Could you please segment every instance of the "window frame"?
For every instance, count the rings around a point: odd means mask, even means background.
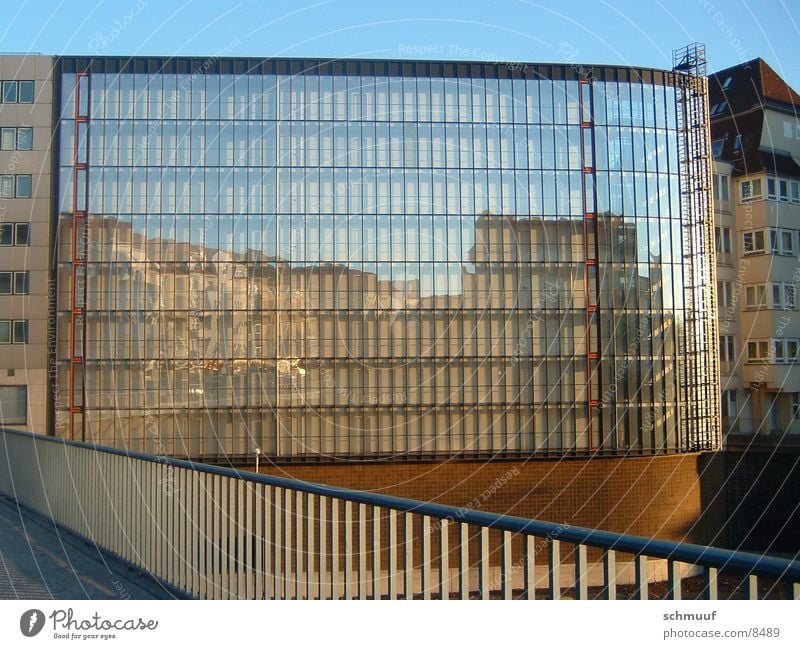
[[[719,337],[719,358],[720,362],[731,363],[736,361],[736,350],[735,335],[729,334],[721,334]]]
[[[762,228],[758,230],[754,230],[743,232],[743,254],[746,255],[766,254],[766,239],[765,232]],[[748,250],[748,237],[751,241],[750,247]],[[759,237],[761,240],[759,245],[758,241]]]
[[[768,304],[767,299],[766,285],[762,283],[760,284],[750,284],[745,286],[745,309],[759,309],[766,308]]]
[[[29,340],[29,320],[12,320],[12,344],[28,344]]]
[[[26,270],[27,271],[13,271],[13,295],[30,295],[30,272]]]
[[[739,187],[740,191],[739,192],[740,203],[746,203],[763,199],[763,185],[760,178],[755,179],[744,180],[740,182]]]
[[[13,224],[14,236],[13,245],[19,247],[30,247],[31,223],[18,222]],[[20,232],[24,229],[25,233],[24,242],[20,244]]]
[[[23,418],[8,418],[6,414],[7,411],[4,407],[3,413],[4,415],[2,423],[4,424],[17,425],[26,425],[28,422],[28,386],[25,384],[19,385],[13,384],[11,385],[4,385],[0,386],[0,390],[4,391],[8,390],[17,389],[17,390],[21,389],[24,395]],[[2,399],[0,399],[0,403],[2,403]]]
[[[32,104],[35,100],[35,80],[20,80],[18,83],[18,104]],[[28,95],[27,94],[23,95],[23,87],[30,90],[30,99],[27,99]]]
[[[735,419],[738,415],[738,390],[734,389],[730,389],[728,390],[723,390],[721,397],[721,416],[727,419]],[[731,406],[733,411],[731,413]]]
[[[19,174],[15,176],[15,198],[29,199],[33,197],[33,189],[32,174]],[[26,179],[29,184],[27,194],[21,191],[22,184]]]

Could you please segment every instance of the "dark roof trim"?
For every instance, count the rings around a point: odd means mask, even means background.
[[[678,75],[669,71],[646,68],[569,64],[550,64],[515,62],[422,61],[363,59],[238,58],[205,57],[81,57],[64,56],[56,58],[56,71],[62,73],[88,72],[95,73],[171,74],[292,75],[323,75],[373,76],[518,79],[535,78],[576,81],[586,79],[601,81],[639,82],[675,86]]]

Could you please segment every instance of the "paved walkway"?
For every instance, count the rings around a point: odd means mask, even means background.
[[[14,501],[0,496],[0,599],[172,599],[176,597],[148,576],[140,576],[121,561],[110,556],[79,538],[56,527],[49,519],[25,509],[19,509]]]

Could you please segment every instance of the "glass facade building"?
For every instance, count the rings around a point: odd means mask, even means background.
[[[269,458],[294,460],[657,454],[714,449],[719,444],[713,309],[699,298],[697,278],[709,273],[714,259],[696,253],[694,242],[710,235],[712,215],[695,222],[684,213],[687,168],[681,163],[679,74],[639,68],[370,61],[65,58],[56,59],[58,174],[54,373],[56,435],[161,454],[206,458],[245,458],[257,447]]]

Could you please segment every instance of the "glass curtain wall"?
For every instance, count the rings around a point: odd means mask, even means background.
[[[552,80],[535,73],[500,79],[442,75],[324,74],[324,66],[297,74],[89,73],[85,82],[70,73],[61,74],[58,411],[69,410],[70,350],[82,346],[83,370],[77,431],[61,416],[58,434],[152,453],[200,458],[246,457],[257,447],[271,458],[386,458],[542,456],[676,452],[686,448],[678,413],[683,399],[676,381],[680,364],[703,362],[681,355],[686,267],[682,252],[675,90],[661,82],[594,80],[584,92],[578,80]],[[86,264],[72,264],[74,240],[85,242]],[[82,327],[70,327],[71,308],[83,308]],[[85,202],[85,221],[73,217],[76,201]],[[586,212],[597,221],[587,236]],[[76,119],[85,100],[88,119]],[[598,251],[587,269],[588,248]]]

